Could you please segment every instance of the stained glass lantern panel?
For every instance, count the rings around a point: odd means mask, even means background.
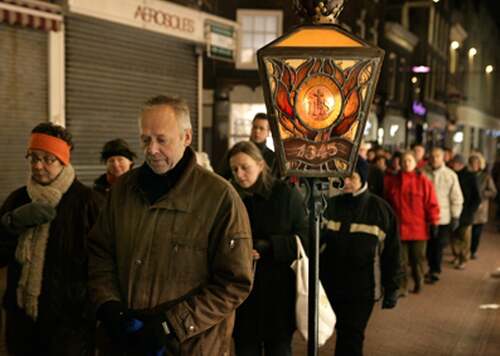
[[[258,51],[260,73],[262,78],[267,107],[281,171],[282,175],[313,176],[345,176],[351,174],[364,128],[365,123],[382,63],[383,51],[368,45],[334,25],[302,26]]]

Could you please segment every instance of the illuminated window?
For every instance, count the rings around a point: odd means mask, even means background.
[[[237,21],[240,25],[238,47],[238,53],[236,67],[239,69],[257,69],[257,62],[256,51],[278,37],[282,35],[282,11],[278,10],[253,10],[239,9],[237,12]]]

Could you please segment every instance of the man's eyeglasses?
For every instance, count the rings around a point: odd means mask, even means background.
[[[47,156],[39,157],[33,154],[28,154],[26,157],[30,164],[35,164],[39,162],[41,162],[44,164],[48,166],[52,165],[58,159],[53,156]]]

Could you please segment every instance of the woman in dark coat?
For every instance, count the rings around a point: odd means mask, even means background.
[[[295,317],[295,275],[289,265],[296,259],[296,245],[295,234],[300,237],[303,245],[307,248],[306,238],[308,231],[307,218],[302,198],[298,191],[283,182],[272,177],[259,149],[252,142],[239,142],[229,152],[229,161],[234,179],[233,184],[240,194],[249,214],[252,230],[256,268],[253,290],[247,300],[237,309],[234,333],[236,352],[236,356],[262,355],[263,350],[266,355],[292,355],[291,346],[292,336],[296,328]]]
[[[483,155],[479,152],[474,152],[469,157],[469,170],[475,174],[477,181],[481,198],[481,202],[478,209],[475,211],[471,234],[471,259],[475,259],[477,258],[476,254],[479,246],[484,225],[489,221],[489,201],[497,196],[497,190],[493,179],[486,169],[486,163]]]
[[[98,212],[98,204],[95,194],[76,179],[74,170],[70,163],[71,137],[64,128],[48,123],[41,123],[33,129],[27,155],[31,170],[27,185],[16,190],[10,194],[0,209],[0,267],[8,266],[7,288],[3,302],[6,313],[6,341],[9,355],[21,355],[80,356],[93,355],[95,324],[87,298],[87,252],[86,235],[95,222]]]
[[[106,164],[106,172],[97,178],[94,182],[94,190],[102,195],[100,196],[104,198],[111,188],[112,184],[122,175],[132,169],[134,163],[133,161],[136,155],[129,147],[128,143],[125,140],[118,138],[105,143],[101,152],[101,162]]]

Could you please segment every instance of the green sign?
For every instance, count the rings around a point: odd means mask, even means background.
[[[205,27],[206,28],[207,46],[207,56],[211,58],[234,62],[235,58],[235,49],[236,45],[235,40],[235,29],[233,26],[220,23],[209,22]]]

